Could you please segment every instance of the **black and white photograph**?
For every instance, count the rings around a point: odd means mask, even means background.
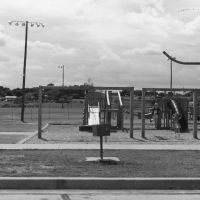
[[[39,0],[0,0],[0,141],[0,200],[139,200],[200,200],[200,0]]]

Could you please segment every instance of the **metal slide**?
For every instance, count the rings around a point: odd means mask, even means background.
[[[170,104],[171,102],[173,112],[179,115],[181,115],[181,113],[177,104],[175,100],[171,99],[170,100]]]
[[[120,106],[123,106],[122,100],[120,92],[121,91],[117,91],[119,100]]]
[[[174,115],[175,113],[178,118],[178,122],[180,123],[181,127],[182,127],[181,121],[182,123],[181,117],[182,119],[182,114],[179,108],[177,103],[174,99],[170,99],[169,103],[170,101],[170,107],[172,110]]]
[[[107,89],[106,91],[106,95],[107,105],[110,106],[111,104],[109,95],[109,91]],[[120,106],[123,106],[123,104],[120,92],[118,89],[117,93],[119,101]]]
[[[110,103],[109,92],[110,91],[106,90],[106,95],[107,105],[110,106]]]

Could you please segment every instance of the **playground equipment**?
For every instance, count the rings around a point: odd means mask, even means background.
[[[170,97],[166,98],[162,97],[164,98],[157,98],[157,102],[159,107],[161,110],[161,114],[159,119],[157,122],[158,124],[160,119],[160,127],[157,123],[157,129],[170,129],[174,130],[175,126],[174,126],[177,121],[180,125],[180,132],[184,132],[188,131],[188,100],[187,98],[177,97]],[[145,93],[148,91],[163,91],[166,93],[167,91],[171,92],[176,91],[192,91],[193,95],[193,137],[197,139],[197,92],[200,90],[196,89],[176,88],[172,89],[166,88],[143,88],[142,91],[142,111],[141,115],[142,119],[142,129],[141,136],[145,138],[145,112],[146,114],[145,107]]]
[[[87,93],[85,97],[85,102],[83,116],[83,124],[84,125],[80,126],[79,130],[84,131],[84,130],[88,131],[92,129],[92,125],[107,124],[109,125],[111,130],[114,130],[123,129],[123,104],[121,96],[119,91],[117,90],[115,94],[114,91],[112,91],[106,90],[105,93],[93,91]]]
[[[134,87],[100,87],[94,86],[96,87],[90,86],[39,86],[39,90],[38,113],[38,138],[42,138],[42,119],[43,121],[42,115],[43,111],[42,110],[42,101],[44,90],[70,90],[75,90],[84,91],[86,95],[85,94],[84,109],[83,122],[82,126],[88,126],[88,121],[91,126],[99,122],[101,124],[110,124],[112,129],[117,128],[123,127],[122,119],[121,115],[122,107],[122,99],[119,91],[125,90],[129,92],[130,96],[129,99],[129,103],[130,117],[129,122],[130,138],[133,138],[133,107]],[[113,124],[113,119],[116,115],[117,124]],[[105,93],[101,93],[97,91],[105,91]],[[113,91],[118,91],[114,95]],[[116,98],[118,100],[115,102]],[[97,116],[98,112],[100,114]],[[89,116],[90,113],[90,118]]]
[[[193,109],[194,106],[193,101],[189,101],[189,107],[188,114],[188,118],[191,120],[193,120],[193,112],[194,114]],[[198,100],[197,106],[198,110],[197,108],[197,121],[200,121],[200,103]]]
[[[174,129],[176,128],[175,126],[177,123],[180,124],[180,132],[184,132],[188,131],[188,99],[180,98],[176,98],[174,99],[170,99],[169,102],[169,107],[172,111],[172,119],[174,123]]]
[[[180,131],[183,132],[187,131],[188,129],[187,111],[188,107],[188,99],[180,98],[170,98],[164,97],[166,98],[159,98],[155,100],[156,102],[154,106],[149,110],[151,110],[150,112],[145,114],[145,119],[150,119],[151,123],[153,120],[155,123],[155,128],[158,129],[169,129],[173,130],[176,122],[180,124]],[[155,106],[156,104],[156,108]]]

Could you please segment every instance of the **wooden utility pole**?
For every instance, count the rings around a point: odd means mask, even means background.
[[[130,138],[133,138],[133,127],[134,113],[134,109],[133,111],[134,107],[133,109],[134,97],[134,89],[133,87],[130,91]]]
[[[27,52],[27,47],[28,31],[28,21],[26,21],[25,24],[25,43],[24,54],[24,58],[23,71],[23,75],[22,90],[22,101],[21,116],[21,121],[24,122],[24,118],[25,104],[25,89],[26,73],[26,68]]]
[[[38,105],[38,138],[41,138],[42,136],[42,87],[39,87],[39,92],[38,96],[39,94]]]
[[[146,90],[142,89],[142,97],[141,112],[142,125],[141,136],[143,138],[145,138],[145,91]]]
[[[197,92],[195,91],[193,91],[193,138],[196,139],[197,139]]]

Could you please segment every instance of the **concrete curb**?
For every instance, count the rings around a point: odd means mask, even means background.
[[[106,178],[92,177],[90,178],[74,177],[19,177],[21,178],[15,177],[0,177],[0,189],[110,189],[108,190],[115,189],[143,189],[141,190],[150,189],[155,189],[170,190],[168,189],[199,190],[200,188],[200,178],[142,178]]]
[[[21,144],[17,143],[19,144],[0,144],[0,150],[62,150],[99,150],[99,143],[89,144],[74,143],[62,144],[28,144],[30,143]],[[111,144],[104,144],[104,149],[107,150],[153,150],[158,151],[156,150],[162,151],[166,151],[164,150],[171,151],[175,151],[173,150],[182,151],[192,151],[196,150],[198,151],[200,150],[200,146],[198,145],[137,145],[133,144],[125,145],[117,144],[113,144],[109,143]]]
[[[38,130],[32,133],[32,134],[27,137],[23,139],[16,143],[19,144],[23,144],[29,140],[33,137],[38,134]],[[47,127],[48,129],[49,124],[48,123],[46,124],[45,125],[42,129],[43,132]]]

